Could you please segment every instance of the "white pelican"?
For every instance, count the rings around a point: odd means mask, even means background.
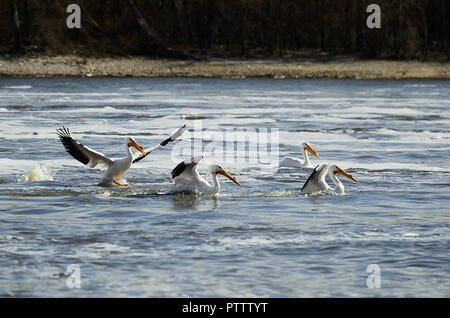
[[[317,151],[310,146],[308,142],[303,142],[302,145],[302,151],[304,160],[302,160],[298,158],[290,157],[286,157],[280,162],[279,166],[282,167],[286,167],[307,168],[312,168],[313,166],[311,163],[310,158],[309,160],[308,152],[317,157],[317,158],[321,158],[320,157]]]
[[[239,186],[242,186],[235,177],[231,176],[228,172],[218,165],[214,164],[209,166],[209,170],[213,184],[211,185],[199,175],[196,168],[201,159],[203,159],[204,155],[199,155],[183,161],[176,166],[171,172],[172,178],[175,184],[171,192],[196,192],[212,194],[217,194],[220,190],[220,185],[217,174],[223,175]]]
[[[345,194],[344,187],[343,183],[338,179],[337,175],[340,174],[356,182],[360,182],[350,174],[338,166],[334,164],[321,164],[316,167],[307,180],[301,190],[301,194],[309,194],[321,191],[325,192],[326,194],[330,194],[341,195]],[[334,189],[330,187],[325,180],[327,172],[336,186]]]
[[[98,152],[90,148],[85,146],[73,139],[68,128],[64,127],[57,130],[60,140],[64,146],[66,151],[76,159],[91,168],[98,168],[105,171],[104,175],[99,185],[104,185],[106,186],[114,184],[121,186],[128,186],[128,183],[121,182],[120,178],[125,174],[130,167],[134,159],[130,147],[134,147],[143,154],[137,161],[140,160],[159,147],[159,146],[164,145],[171,141],[176,139],[185,129],[185,124],[173,135],[148,152],[146,152],[142,146],[136,142],[135,138],[128,137],[125,143],[126,157],[121,159],[113,160]]]

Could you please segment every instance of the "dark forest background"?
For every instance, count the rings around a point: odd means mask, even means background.
[[[68,0],[0,0],[0,54],[42,53],[47,54],[74,54],[94,56],[137,55],[179,58],[206,57],[264,57],[295,56],[304,52],[316,54],[349,54],[363,58],[416,59],[422,60],[439,59],[450,60],[450,0],[213,0]],[[79,4],[82,10],[81,19],[81,29],[66,29],[66,7],[71,3]],[[366,9],[371,2],[380,5],[382,14],[381,29],[368,29],[366,25],[367,16]]]

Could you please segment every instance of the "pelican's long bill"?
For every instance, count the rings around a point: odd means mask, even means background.
[[[336,167],[336,170],[334,170],[335,175],[336,174],[340,174],[354,181],[355,182],[360,182],[350,174],[341,168],[340,167]]]
[[[242,185],[238,182],[236,178],[229,174],[226,170],[223,169],[221,170],[216,173],[222,175],[226,177],[233,182],[239,186],[242,187]]]
[[[134,147],[135,148],[144,155],[148,155],[147,154],[142,146],[135,141],[133,139],[132,141],[128,143],[129,148],[130,147]]]
[[[305,150],[309,152],[313,155],[317,157],[318,158],[320,158],[320,156],[316,150],[311,147],[312,146],[306,145],[308,146],[304,147]]]

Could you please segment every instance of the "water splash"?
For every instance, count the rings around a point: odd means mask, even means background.
[[[25,174],[23,181],[27,182],[40,181],[53,181],[53,177],[50,171],[46,168],[44,164],[38,164]]]

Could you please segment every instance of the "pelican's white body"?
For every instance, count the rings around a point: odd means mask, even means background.
[[[293,157],[286,157],[280,162],[279,167],[285,167],[304,168],[314,168],[310,160],[308,153],[305,149],[306,145],[308,144],[304,142],[301,149],[303,156],[303,160]]]
[[[133,160],[133,156],[132,152],[130,148],[127,143],[126,148],[126,157],[121,159],[112,160],[112,163],[107,166],[106,170],[102,179],[99,185],[113,185],[114,180],[120,181],[121,177],[126,173],[131,166]]]
[[[173,179],[174,185],[171,192],[191,192],[195,193],[216,194],[220,191],[220,183],[217,176],[216,171],[216,165],[210,165],[209,168],[209,172],[212,181],[212,185],[205,180],[197,171],[194,165],[193,169],[187,169],[180,175]]]
[[[336,169],[336,165],[326,164],[322,164],[317,167],[318,174],[316,178],[307,181],[307,183],[302,191],[302,194],[310,194],[320,192],[327,194],[337,195],[341,195],[345,194],[344,184],[341,182],[333,171]],[[335,188],[330,187],[326,181],[326,177],[327,173],[329,175],[333,182],[336,186]]]
[[[204,156],[203,154],[185,160],[181,162],[173,169],[171,173],[174,184],[171,191],[172,193],[177,192],[199,193],[208,194],[217,194],[220,190],[220,184],[218,178],[218,174],[223,175],[239,186],[242,186],[237,180],[221,167],[216,164],[209,165],[209,173],[211,177],[212,184],[208,183],[197,171],[197,166]]]
[[[214,173],[211,173],[212,185],[207,182],[204,178],[197,174],[196,178],[191,178],[192,182],[191,183],[187,183],[176,181],[171,191],[172,192],[193,192],[211,194],[217,194],[220,190],[220,184],[218,180],[218,176]]]

